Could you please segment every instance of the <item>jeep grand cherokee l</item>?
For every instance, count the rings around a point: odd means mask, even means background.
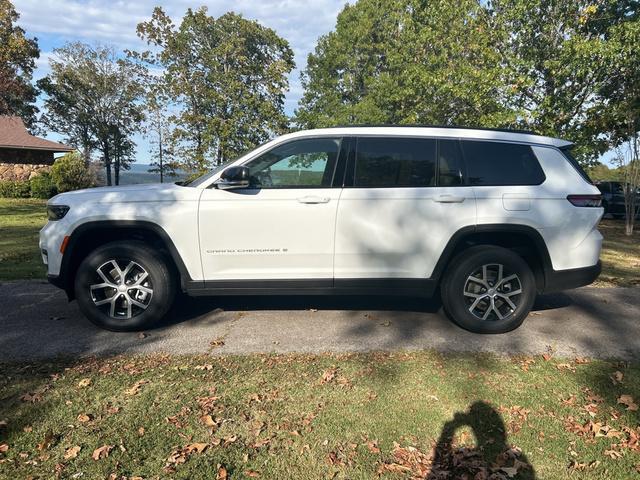
[[[136,330],[149,327],[168,313],[178,288],[189,295],[324,294],[355,294],[429,296],[440,294],[446,314],[461,327],[475,332],[496,333],[510,331],[521,324],[532,307],[536,294],[590,284],[598,275],[602,237],[596,228],[603,214],[600,193],[568,153],[571,142],[527,133],[476,129],[420,127],[349,127],[301,131],[280,137],[186,185],[163,184],[97,188],[60,194],[48,202],[49,223],[41,230],[40,245],[50,281],[65,290],[91,322],[111,330]]]

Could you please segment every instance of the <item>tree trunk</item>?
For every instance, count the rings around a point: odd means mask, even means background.
[[[163,178],[164,174],[163,169],[164,169],[163,162],[163,148],[162,137],[162,133],[163,132],[159,131],[159,161],[160,179],[160,183],[163,183]]]
[[[111,169],[111,160],[109,154],[109,149],[108,145],[103,145],[103,157],[105,166],[107,186],[111,186],[112,184]]]

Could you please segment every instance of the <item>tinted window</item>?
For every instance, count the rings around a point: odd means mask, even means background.
[[[435,151],[436,141],[431,139],[395,138],[365,138],[358,138],[354,182],[355,187],[422,187],[435,185]]]
[[[293,188],[330,187],[340,148],[340,140],[332,138],[322,138],[293,141],[277,147],[254,160],[249,163],[251,186],[257,188]]]
[[[468,181],[470,185],[538,185],[544,181],[544,174],[530,146],[495,142],[473,141],[461,141],[466,162]]]
[[[438,186],[452,186],[461,185],[463,181],[463,163],[460,148],[460,144],[458,140],[440,140],[438,154]]]

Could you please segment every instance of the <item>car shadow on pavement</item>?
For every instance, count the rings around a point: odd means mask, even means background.
[[[165,328],[185,322],[200,321],[206,316],[219,311],[247,312],[252,311],[303,311],[307,310],[356,312],[363,311],[405,312],[428,313],[434,314],[439,312],[442,306],[438,297],[430,299],[410,297],[384,296],[353,296],[349,295],[339,296],[298,295],[290,296],[283,295],[267,296],[193,297],[178,295],[171,312],[156,328]]]

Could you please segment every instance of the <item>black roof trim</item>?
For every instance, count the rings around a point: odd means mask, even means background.
[[[407,128],[434,128],[453,129],[474,130],[491,131],[511,133],[517,133],[535,135],[540,135],[534,131],[521,129],[499,128],[476,127],[426,124],[351,124],[347,125],[338,125],[327,127],[317,127],[320,128],[351,128],[374,127],[391,127],[398,128],[396,127]]]

